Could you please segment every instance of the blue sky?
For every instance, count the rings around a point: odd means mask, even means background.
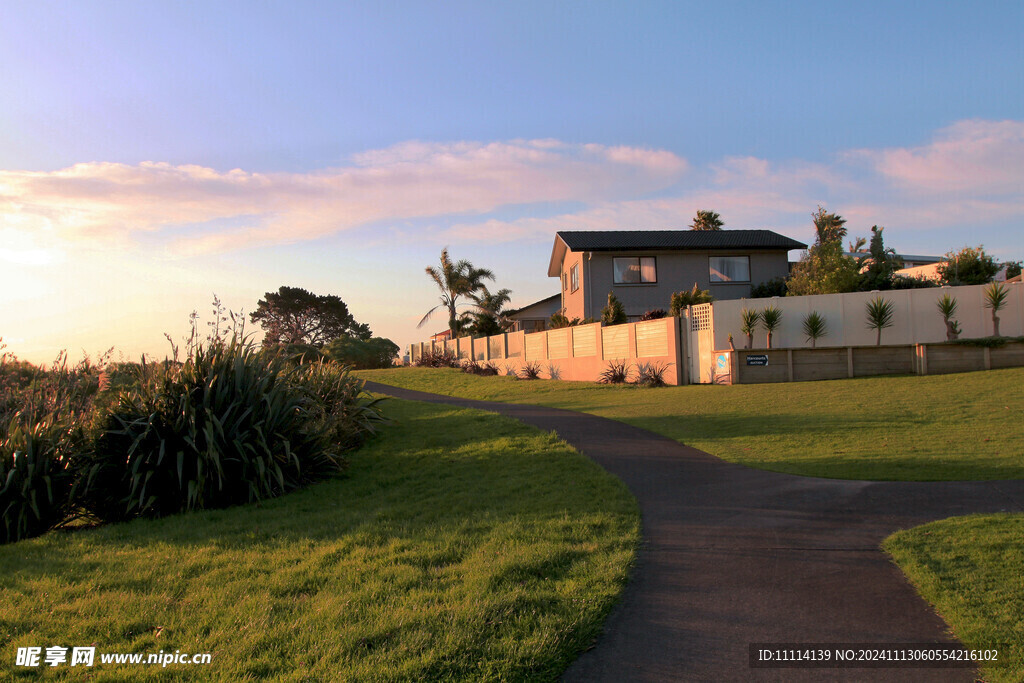
[[[847,217],[853,236],[883,224],[890,244],[907,253],[936,253],[979,242],[1002,259],[1024,258],[1024,41],[1021,3],[517,3],[17,2],[6,5],[0,28],[0,284],[0,334],[18,355],[41,362],[61,348],[93,352],[114,345],[128,355],[165,352],[164,332],[183,335],[191,309],[205,310],[214,291],[232,308],[251,310],[263,293],[285,284],[341,295],[361,321],[403,345],[424,335],[414,323],[435,302],[423,272],[443,247],[492,269],[521,305],[558,289],[544,274],[554,232],[559,229],[683,228],[698,207],[718,210],[729,228],[765,227],[807,241],[812,211],[820,204]]]

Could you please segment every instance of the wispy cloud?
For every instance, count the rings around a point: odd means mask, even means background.
[[[698,208],[714,209],[722,213],[729,228],[761,227],[781,230],[797,237],[812,238],[809,215],[819,203],[846,216],[855,232],[879,224],[902,230],[926,230],[938,227],[978,228],[1024,218],[1024,121],[992,121],[962,121],[936,132],[932,140],[917,147],[845,150],[826,163],[795,160],[774,161],[753,157],[730,157],[691,171],[665,198],[603,201],[571,213],[506,221],[459,222],[440,232],[445,242],[459,239],[506,240],[549,238],[556,230],[649,229],[686,227]]]
[[[174,255],[225,251],[244,247],[305,241],[370,224],[425,221],[434,226],[422,236],[440,241],[547,240],[559,229],[679,228],[685,226],[699,207],[720,211],[729,227],[766,227],[809,238],[809,214],[820,203],[847,216],[854,231],[878,223],[901,231],[953,226],[976,227],[1024,218],[1024,122],[969,120],[938,131],[928,143],[913,147],[843,150],[826,162],[730,157],[695,169],[673,152],[646,148],[567,143],[552,139],[448,143],[408,142],[355,155],[347,165],[306,173],[222,172],[200,166],[146,162],[134,165],[93,162],[51,172],[0,171],[0,222],[8,248],[0,257],[28,262],[45,262],[47,248],[88,244],[105,248],[144,243]],[[583,208],[554,216],[535,207],[569,202]],[[508,206],[527,216],[512,220],[501,220]]]
[[[0,171],[0,220],[36,240],[84,241],[117,244],[144,234],[166,238],[167,248],[176,253],[210,252],[258,244],[285,243],[312,239],[377,221],[466,214],[483,214],[503,206],[560,201],[590,202],[635,196],[668,187],[686,171],[686,161],[667,151],[595,145],[571,145],[551,140],[486,143],[464,142],[446,144],[411,142],[357,155],[350,165],[302,174],[262,173],[239,170],[221,172],[199,166],[146,162],[136,165],[108,163],[84,163],[53,172]],[[182,236],[180,226],[200,226]],[[243,225],[225,228],[217,222],[239,222]]]

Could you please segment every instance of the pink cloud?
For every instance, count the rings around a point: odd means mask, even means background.
[[[0,171],[0,218],[38,235],[45,232],[59,239],[121,242],[141,233],[159,233],[170,226],[197,225],[230,219],[246,223],[239,229],[212,228],[197,237],[171,238],[171,249],[181,253],[208,252],[258,244],[282,243],[312,239],[376,221],[487,212],[506,205],[567,201],[591,202],[655,191],[671,184],[686,170],[686,162],[668,151],[594,145],[571,145],[552,140],[483,143],[459,142],[449,144],[410,142],[357,155],[349,166],[302,174],[244,172],[239,169],[223,172],[199,166],[146,162],[139,164],[85,163],[52,172]]]

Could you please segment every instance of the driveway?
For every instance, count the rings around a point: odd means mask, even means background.
[[[643,540],[631,580],[595,647],[578,658],[564,676],[569,681],[787,681],[810,680],[889,681],[975,681],[974,669],[750,669],[748,655],[750,643],[903,643],[954,642],[946,625],[920,597],[879,546],[894,531],[959,514],[1024,510],[1024,481],[972,482],[879,482],[821,479],[776,473],[729,463],[651,432],[600,417],[558,409],[453,398],[367,382],[367,390],[403,398],[494,411],[556,434],[625,482],[640,504]]]

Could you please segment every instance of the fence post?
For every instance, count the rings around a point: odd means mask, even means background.
[[[986,346],[987,347],[983,347],[983,352],[984,370],[991,370],[991,348]]]
[[[853,379],[854,375],[854,350],[852,346],[848,346],[847,349],[847,355],[848,377]]]
[[[790,347],[787,351],[788,381],[790,382],[794,381],[793,355],[793,351]]]

